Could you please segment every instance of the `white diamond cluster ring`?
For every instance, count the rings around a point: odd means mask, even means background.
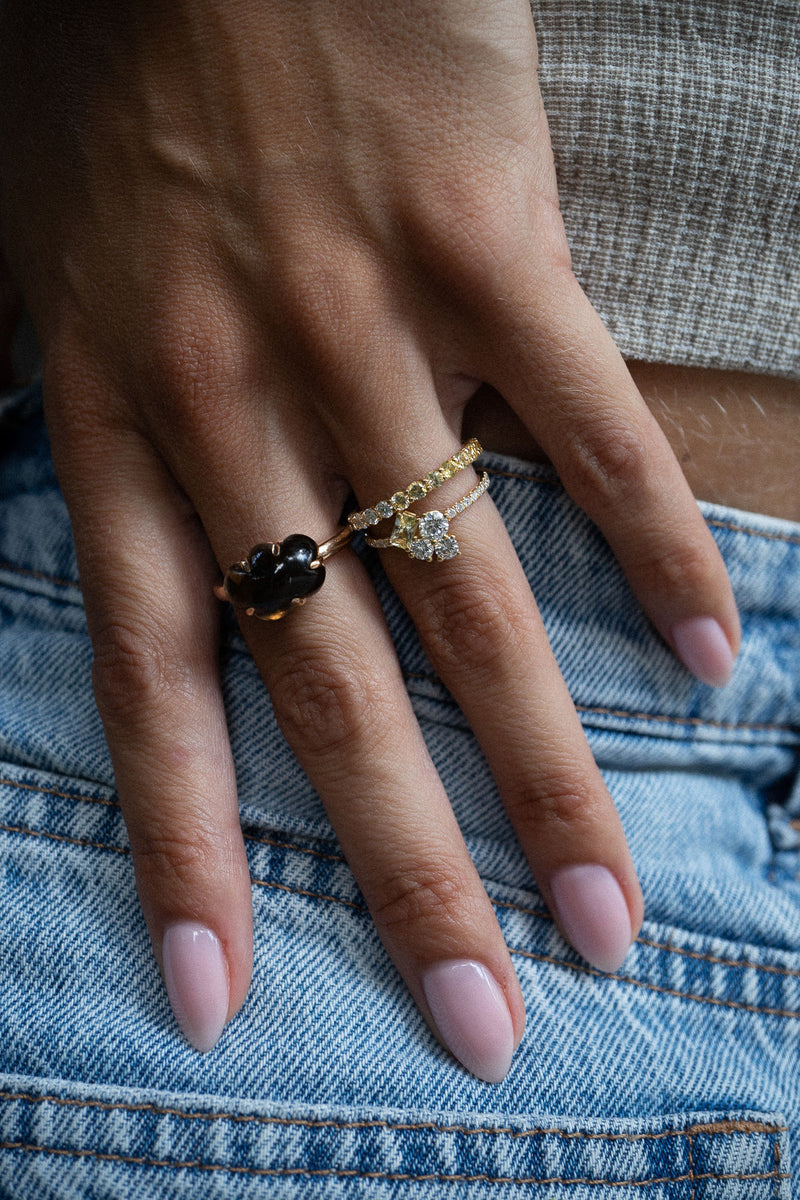
[[[348,524],[352,530],[366,529],[394,516],[395,523],[391,533],[383,538],[367,536],[366,541],[369,546],[380,549],[395,548],[405,551],[410,557],[423,561],[446,560],[460,554],[459,544],[450,531],[450,521],[473,504],[489,488],[489,475],[484,471],[479,481],[469,493],[443,511],[433,509],[420,514],[410,512],[410,505],[474,462],[483,450],[477,439],[471,439],[466,445],[438,468],[391,497],[367,509],[349,514]]]

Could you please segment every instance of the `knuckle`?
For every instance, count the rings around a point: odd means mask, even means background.
[[[648,445],[644,432],[635,421],[627,417],[621,420],[607,417],[593,423],[589,432],[579,430],[567,438],[562,473],[573,497],[581,507],[593,508],[617,505],[628,499],[646,482],[648,470]]]
[[[276,671],[269,687],[277,720],[286,739],[296,751],[322,758],[335,754],[357,739],[361,731],[369,727],[378,728],[380,703],[377,685],[358,663],[349,663],[328,653],[326,658],[316,656],[316,651],[296,651],[284,670]]]
[[[526,790],[514,797],[507,798],[507,808],[511,819],[522,838],[541,836],[542,830],[547,829],[548,839],[562,837],[572,844],[576,838],[590,839],[593,831],[597,830],[601,804],[596,785],[587,778],[583,783],[580,779],[572,779],[568,785],[554,786],[551,782],[547,787],[534,791]]]
[[[466,900],[463,876],[454,862],[451,866],[437,861],[435,869],[428,867],[411,867],[399,874],[381,881],[381,901],[370,906],[376,925],[387,932],[397,928],[413,939],[416,929],[428,941],[434,932],[440,936],[445,928],[452,925],[462,929],[466,923],[464,911]]]
[[[282,267],[276,271],[272,281],[277,320],[284,328],[286,345],[294,348],[295,355],[327,381],[349,385],[351,375],[363,365],[365,358],[363,331],[367,326],[377,333],[381,327],[385,287],[379,268],[370,253],[350,238],[332,234],[327,241],[317,231],[312,231],[302,244],[293,243]]]
[[[155,382],[155,397],[168,397],[171,412],[181,431],[191,432],[198,428],[219,425],[220,398],[234,391],[243,373],[243,351],[233,326],[219,314],[210,312],[190,300],[178,316],[168,318],[154,335],[151,374]]]
[[[526,156],[510,152],[471,166],[469,178],[452,172],[434,173],[425,187],[398,202],[398,226],[416,255],[422,255],[434,273],[467,298],[497,304],[498,291],[504,297],[515,291],[516,285],[530,281],[532,273],[543,278],[563,270],[571,273],[571,256],[557,199],[543,193],[532,176]],[[533,229],[536,237],[535,268],[524,250],[529,246]]]
[[[168,693],[181,684],[183,669],[167,648],[168,642],[152,630],[136,622],[116,619],[93,631],[93,658],[92,677],[97,704],[104,721],[114,727],[125,724],[149,711],[159,711]]]
[[[500,580],[490,580],[476,574],[466,582],[444,584],[431,591],[416,616],[416,622],[422,639],[439,668],[445,672],[450,668],[469,671],[479,675],[497,668],[499,658],[517,650],[528,622],[528,614],[521,603]]]
[[[709,580],[709,562],[707,546],[700,541],[685,540],[666,549],[661,545],[657,555],[636,566],[646,588],[662,592],[666,591],[673,595],[701,596],[707,588]]]
[[[218,873],[216,867],[222,851],[219,837],[195,824],[191,829],[182,829],[173,822],[169,824],[150,817],[144,830],[138,832],[133,852],[137,876],[147,890],[170,896],[196,891],[200,882],[205,883]]]

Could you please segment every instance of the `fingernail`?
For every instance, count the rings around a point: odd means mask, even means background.
[[[700,616],[679,621],[671,628],[671,635],[677,654],[687,669],[703,683],[720,688],[729,682],[734,667],[734,656],[727,639],[720,625],[714,618]]]
[[[218,1040],[225,1024],[229,1001],[227,972],[224,953],[220,942],[214,933],[201,925],[187,922],[170,925],[164,935],[162,946],[163,971],[168,996],[176,1019],[184,1035],[194,1048],[203,1053],[212,1049]]]
[[[566,937],[580,955],[592,965],[606,972],[614,972],[622,965],[632,942],[630,915],[621,889],[615,877],[606,867],[595,864],[576,864],[557,871],[550,880],[550,887],[557,918]]]
[[[453,1055],[470,1072],[486,1082],[495,1083],[502,1081],[509,1069],[514,1049],[514,1035],[509,1009],[500,986],[487,968],[474,960],[450,960],[433,965],[423,974],[422,981],[425,997],[441,1037]]]

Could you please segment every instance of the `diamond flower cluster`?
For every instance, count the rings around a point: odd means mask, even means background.
[[[413,558],[424,561],[451,559],[460,553],[459,543],[449,531],[450,521],[476,501],[489,487],[489,475],[484,471],[480,480],[469,493],[444,511],[432,510],[419,515],[406,511],[397,514],[393,531],[387,538],[367,538],[367,544],[375,548],[395,547],[405,551]]]

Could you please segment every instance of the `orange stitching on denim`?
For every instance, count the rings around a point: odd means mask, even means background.
[[[117,801],[88,795],[80,793],[68,792],[57,789],[0,777],[0,786],[5,785],[23,790],[33,791],[55,796],[60,798],[80,800],[105,805],[111,807],[118,808]]]
[[[687,1155],[689,1170],[689,1177],[691,1181],[691,1191],[690,1200],[696,1200],[696,1188],[694,1167],[692,1149],[692,1135],[688,1134],[686,1139],[687,1149]]]
[[[778,1192],[778,1180],[785,1180],[793,1175],[789,1170],[788,1175],[781,1175],[781,1147],[778,1143],[776,1132],[774,1142],[772,1142],[775,1152],[775,1200],[777,1200]],[[782,1131],[788,1134],[788,1129]]]
[[[796,733],[800,732],[800,727],[776,723],[734,722],[692,717],[682,717],[631,710],[618,709],[600,706],[592,706],[575,703],[574,707],[580,713],[593,714],[682,726],[728,730],[746,730]],[[439,677],[432,673],[403,671],[405,679],[415,679],[443,686]]]
[[[743,959],[728,959],[708,953],[690,950],[638,936],[636,943],[692,959],[735,968],[745,968],[789,978],[800,977],[800,969],[758,963]],[[50,833],[21,826],[12,826],[0,823],[1,831],[55,840],[102,850],[109,850],[126,855],[131,854],[128,848]],[[284,890],[291,893],[325,900],[351,907],[361,912],[367,912],[366,907],[360,903],[333,896],[295,888],[288,885],[252,877],[251,882],[263,887]],[[243,834],[245,841],[289,849],[346,865],[344,856],[323,852],[286,842]],[[494,908],[504,908],[550,922],[553,918],[549,912],[490,897]],[[11,780],[0,779],[0,784],[48,792],[52,790],[29,784],[23,785]],[[73,793],[57,793],[71,798],[114,805],[113,801],[98,801],[94,798]],[[553,958],[562,965],[572,965]],[[692,995],[687,993],[675,993],[681,995]],[[516,951],[522,955],[528,952]]]
[[[610,974],[590,967],[542,954],[510,947],[508,952],[536,961],[562,967],[597,978],[628,984],[661,994],[669,995],[679,998],[742,1011],[791,1019],[800,1019],[800,1011],[787,1009],[779,1009],[748,1004],[740,1001],[715,998],[669,988],[617,973]]]
[[[747,959],[731,959],[704,952],[685,949],[670,943],[661,942],[639,935],[635,940],[635,944],[639,944],[695,960],[736,968],[741,967],[789,978],[800,977],[800,969],[753,962]],[[497,908],[505,908],[552,923],[552,915],[546,910],[536,909],[497,899],[492,899],[492,904]]]
[[[748,1135],[775,1135],[788,1131],[788,1127],[746,1120],[733,1120],[693,1125],[685,1129],[667,1130],[656,1133],[614,1133],[563,1130],[559,1128],[539,1127],[527,1130],[504,1126],[480,1126],[446,1125],[433,1122],[393,1122],[378,1118],[358,1121],[342,1121],[329,1118],[298,1118],[222,1112],[194,1112],[146,1103],[137,1104],[63,1097],[48,1094],[38,1095],[22,1092],[5,1092],[0,1089],[0,1099],[35,1103],[50,1103],[64,1107],[96,1109],[102,1111],[142,1112],[188,1120],[212,1121],[223,1120],[245,1124],[258,1124],[308,1128],[330,1128],[349,1131],[380,1128],[400,1132],[456,1133],[470,1135],[506,1136],[512,1139],[524,1139],[542,1136],[556,1136],[566,1140],[629,1141],[652,1141],[701,1135],[726,1136],[732,1133],[744,1133]]]
[[[79,589],[78,581],[66,580],[41,572],[28,568],[23,567],[0,560],[0,570],[5,570],[28,577],[56,584],[60,586]]]
[[[0,831],[53,840],[60,842],[103,850],[107,850],[124,855],[129,855],[131,851],[127,848],[96,842],[86,839],[81,839],[52,833],[44,831],[39,831],[24,827],[11,826],[0,822]]]
[[[686,949],[640,936],[636,938],[637,943],[692,959],[735,968],[739,967],[757,970],[762,972],[785,977],[800,977],[800,969],[764,964],[754,963],[746,959],[730,959],[703,952]]]
[[[274,839],[257,836],[243,832],[244,840],[257,844],[270,846],[280,849],[287,849],[325,860],[346,864],[346,859],[343,855],[330,852],[325,852],[303,846],[290,842],[284,842]]]
[[[708,525],[755,537],[759,537],[766,540],[783,542],[789,544],[800,545],[800,538],[796,535],[782,534],[758,530],[736,523],[713,518],[705,518]]]
[[[268,889],[280,890],[308,898],[328,901],[350,907],[361,913],[369,913],[366,905],[353,901],[326,894],[318,893],[274,881],[263,880],[255,877],[251,877],[251,883]]]
[[[292,1167],[280,1168],[265,1168],[186,1161],[155,1160],[136,1156],[107,1153],[90,1150],[69,1149],[24,1143],[0,1141],[0,1149],[19,1150],[26,1152],[48,1153],[63,1157],[90,1158],[100,1161],[131,1165],[185,1169],[262,1177],[300,1177],[317,1178],[324,1177],[349,1178],[393,1182],[434,1182],[438,1183],[479,1182],[490,1184],[590,1185],[612,1187],[642,1187],[688,1181],[688,1176],[669,1176],[640,1180],[615,1180],[584,1177],[490,1176],[483,1174],[447,1174],[435,1172],[420,1174],[393,1172],[361,1171],[356,1169]],[[706,1173],[693,1177],[697,1180],[742,1181],[768,1180],[776,1178],[774,1172],[762,1173]],[[788,1179],[788,1174],[777,1177]]]

